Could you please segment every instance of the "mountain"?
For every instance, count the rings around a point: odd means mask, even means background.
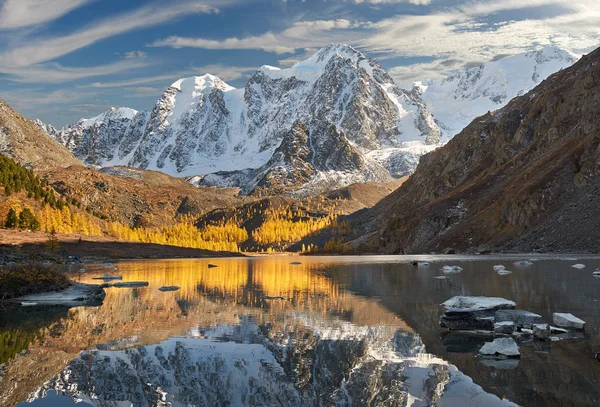
[[[70,151],[50,137],[33,122],[20,115],[4,102],[0,99],[0,153],[8,156],[21,164],[34,169],[46,169],[58,167],[79,166],[83,165]]]
[[[151,112],[137,112],[127,108],[112,109],[93,119],[82,120],[63,129],[54,136],[86,164],[102,166],[124,165],[161,171],[174,176],[201,176],[194,179],[195,184],[241,187],[243,193],[264,193],[268,191],[294,192],[304,188],[306,194],[366,181],[385,182],[412,172],[418,159],[414,156],[435,148],[440,139],[440,129],[421,101],[398,87],[380,65],[349,46],[332,45],[318,51],[310,58],[286,69],[264,66],[252,75],[243,89],[235,89],[217,77],[210,75],[180,79],[168,87]]]
[[[583,58],[573,66],[551,76],[530,92],[510,101],[506,107],[478,118],[444,146],[423,157],[415,173],[401,187],[355,221],[363,232],[363,240],[381,251],[393,253],[407,253],[439,251],[449,246],[464,250],[482,245],[509,250],[526,251],[598,252],[600,221],[597,212],[596,198],[600,192],[600,122],[597,117],[600,106],[600,48]]]
[[[553,46],[549,46],[537,50],[506,57],[468,70],[439,81],[429,81],[417,82],[412,91],[415,96],[419,95],[442,129],[443,138],[447,140],[457,134],[474,119],[490,111],[494,111],[503,106],[515,97],[523,95],[533,88],[550,75],[570,66],[577,61],[576,57],[569,52]]]
[[[166,90],[151,112],[140,112],[126,108],[114,108],[92,119],[84,119],[59,131],[49,128],[48,132],[87,164],[97,166],[123,165],[160,171],[171,175],[188,177],[193,184],[224,187],[239,187],[242,194],[262,195],[283,194],[302,196],[314,195],[359,182],[386,182],[413,173],[422,155],[433,150],[457,133],[476,117],[501,107],[513,98],[528,91],[550,74],[571,65],[576,60],[569,52],[551,47],[503,58],[442,80],[418,82],[410,92],[400,89],[378,63],[348,46],[332,45],[318,51],[310,58],[286,69],[264,66],[252,75],[243,89],[235,89],[214,75],[180,79]]]

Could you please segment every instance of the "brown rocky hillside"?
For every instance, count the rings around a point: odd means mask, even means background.
[[[595,50],[572,67],[556,73],[526,95],[513,99],[506,107],[478,118],[445,146],[423,157],[416,171],[405,184],[381,202],[372,210],[354,217],[354,225],[364,236],[354,243],[368,249],[389,253],[410,253],[440,251],[447,247],[454,247],[460,250],[473,250],[480,245],[489,245],[494,248],[523,251],[600,252],[600,220],[597,201],[600,191],[600,50]]]
[[[44,133],[32,122],[19,114],[7,105],[4,101],[0,100],[0,153],[7,155],[23,165],[27,166],[34,169],[47,169],[59,167],[78,166],[84,166],[71,152]]]

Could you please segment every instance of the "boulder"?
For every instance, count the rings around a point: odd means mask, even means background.
[[[585,326],[585,321],[582,320],[569,313],[553,313],[553,320],[554,324],[560,327],[577,330],[584,330]]]
[[[448,247],[441,252],[444,254],[449,255],[456,254],[456,250],[454,248]]]
[[[516,326],[514,322],[510,321],[504,321],[500,322],[496,322],[494,325],[494,332],[500,334],[511,334],[516,330]]]
[[[496,310],[505,309],[513,309],[517,306],[515,302],[502,298],[494,297],[472,296],[455,296],[441,304],[443,306],[448,309],[459,308],[465,309],[470,308],[491,308]]]
[[[478,254],[490,254],[492,250],[491,251],[491,246],[487,245],[488,244],[484,244],[477,247],[476,252]]]
[[[511,338],[498,338],[493,341],[485,344],[482,347],[479,351],[480,354],[484,356],[503,357],[520,357],[520,354],[517,343]]]
[[[496,319],[496,322],[511,321],[515,323],[518,328],[524,328],[531,329],[534,324],[538,324],[542,322],[542,316],[528,311],[522,310],[516,310],[498,310],[495,315]]]
[[[534,338],[542,340],[547,340],[550,336],[551,332],[550,328],[548,324],[534,324],[533,327],[533,334]]]
[[[440,326],[446,328],[453,330],[478,330],[493,331],[494,327],[494,309],[470,309],[451,309],[445,312],[440,319]]]

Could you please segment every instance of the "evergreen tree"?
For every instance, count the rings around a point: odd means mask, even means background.
[[[6,228],[17,228],[19,221],[16,212],[13,207],[11,208],[8,213],[5,225]]]

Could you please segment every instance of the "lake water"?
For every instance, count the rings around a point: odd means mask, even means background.
[[[94,307],[38,309],[34,307],[0,311],[0,364],[6,363],[0,374],[0,406],[332,406],[336,405],[373,406],[496,406],[507,405],[542,406],[600,406],[600,364],[593,356],[600,351],[600,280],[590,275],[600,264],[600,258],[537,257],[531,266],[517,267],[511,263],[517,258],[419,256],[431,263],[429,267],[412,267],[410,257],[280,257],[229,259],[146,261],[121,262],[112,267],[88,266],[79,279],[87,283],[107,272],[123,274],[123,281],[149,281],[148,288],[107,288],[103,305]],[[501,297],[517,302],[517,307],[540,314],[550,323],[553,312],[570,312],[586,321],[586,332],[581,338],[551,342],[531,341],[520,344],[521,359],[497,362],[476,358],[476,352],[484,341],[446,332],[439,327],[440,303],[455,295],[479,295]],[[464,270],[440,280],[442,265],[460,265]],[[514,273],[500,277],[492,268],[501,263]],[[168,284],[182,287],[176,292],[162,292],[157,289]],[[581,262],[588,266],[581,270],[570,267]]]

